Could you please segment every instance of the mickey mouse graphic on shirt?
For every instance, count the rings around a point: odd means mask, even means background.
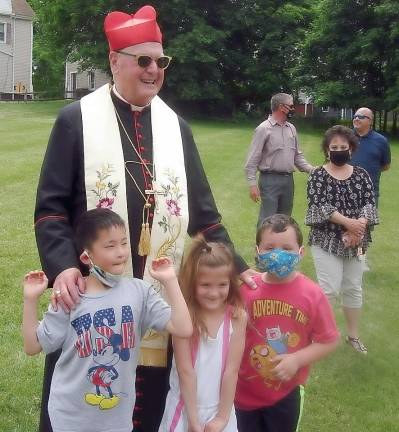
[[[121,360],[126,362],[130,357],[129,349],[121,349],[122,339],[121,335],[114,333],[110,336],[108,345],[106,345],[97,353],[93,351],[93,360],[96,365],[89,368],[87,375],[88,379],[96,387],[96,393],[87,393],[85,396],[85,400],[89,405],[98,406],[102,410],[110,409],[114,407],[119,403],[120,397],[113,394],[111,387],[112,383],[120,376],[114,366]],[[108,397],[103,395],[100,390],[102,388],[108,392]]]
[[[79,358],[86,358],[90,356],[95,364],[89,368],[87,372],[87,377],[90,383],[95,386],[95,392],[85,394],[84,399],[89,405],[98,406],[100,410],[105,410],[113,408],[119,403],[120,397],[115,395],[111,388],[120,375],[115,366],[121,361],[128,361],[130,358],[130,349],[134,348],[135,344],[135,335],[133,311],[130,305],[124,305],[121,309],[121,315],[120,334],[115,332],[114,330],[118,324],[116,318],[114,308],[107,308],[96,311],[93,316],[89,313],[80,316],[71,322],[77,334],[77,338],[75,346]]]

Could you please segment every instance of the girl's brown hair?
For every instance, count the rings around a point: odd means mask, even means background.
[[[193,322],[194,330],[194,335],[200,335],[204,337],[208,336],[208,331],[202,316],[201,315],[201,309],[196,298],[196,287],[199,273],[202,267],[216,268],[222,266],[227,266],[231,269],[229,275],[230,283],[229,290],[226,302],[233,307],[233,319],[241,308],[243,308],[243,303],[240,295],[239,286],[240,286],[237,273],[235,269],[233,255],[230,249],[224,243],[206,242],[203,236],[197,236],[193,241],[189,252],[179,273],[179,282]]]

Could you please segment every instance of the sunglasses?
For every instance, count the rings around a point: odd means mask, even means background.
[[[129,53],[122,51],[116,51],[119,53],[124,55],[133,57],[137,59],[137,63],[141,68],[145,68],[149,67],[152,63],[154,60],[157,65],[158,68],[164,70],[168,67],[172,59],[172,57],[168,56],[162,56],[156,59],[152,58],[151,56],[145,55],[138,55]]]
[[[356,119],[363,120],[367,118],[368,119],[370,119],[370,117],[365,115],[357,114],[356,113],[353,117],[353,119]]]

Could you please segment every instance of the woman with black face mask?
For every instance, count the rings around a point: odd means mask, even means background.
[[[352,153],[357,148],[358,140],[353,131],[346,127],[338,125],[327,130],[321,147],[326,157],[326,163],[313,171],[309,177],[307,189],[308,207],[305,223],[310,226],[309,241],[319,284],[331,301],[341,297],[346,326],[346,342],[356,351],[367,355],[367,349],[359,338],[359,322],[362,303],[362,277],[365,267],[365,263],[362,257],[371,241],[370,227],[378,223],[378,218],[372,184],[367,172],[361,167],[348,165]]]

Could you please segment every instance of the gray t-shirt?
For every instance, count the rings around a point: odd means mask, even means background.
[[[124,278],[116,286],[100,293],[83,295],[80,304],[67,315],[60,307],[56,313],[50,306],[38,328],[37,336],[44,352],[49,353],[61,348],[62,352],[56,364],[52,380],[48,408],[50,419],[54,432],[130,432],[132,428],[132,415],[135,402],[135,376],[141,338],[147,329],[164,330],[171,316],[171,308],[149,284],[141,280]]]

